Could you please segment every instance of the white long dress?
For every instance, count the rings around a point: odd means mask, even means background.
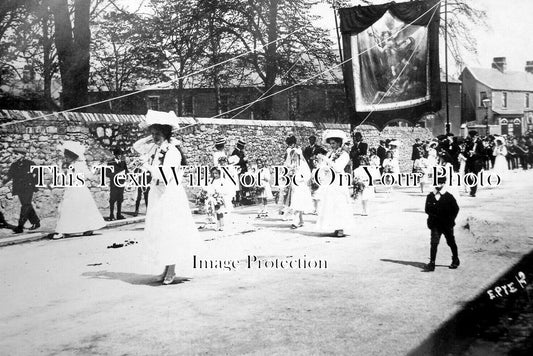
[[[64,195],[59,207],[59,216],[56,225],[55,233],[74,234],[97,230],[106,226],[105,222],[87,186],[83,185],[78,187],[69,187],[65,188]],[[73,172],[78,173],[82,173],[86,180],[91,174],[85,162],[83,161],[76,161],[73,165]]]
[[[199,241],[198,231],[192,216],[186,194],[181,181],[180,167],[181,163],[181,153],[166,141],[156,150],[152,164],[147,167],[152,174],[148,207],[146,215],[144,248],[146,260],[153,266],[160,267],[176,264],[178,271],[190,271],[193,261],[193,256],[198,245]],[[160,171],[159,166],[162,166],[167,180],[166,185]],[[178,180],[177,185],[171,167],[174,167]]]
[[[292,211],[313,212],[313,204],[311,192],[309,183],[310,183],[311,176],[308,168],[302,166],[307,165],[306,161],[302,158],[300,166],[295,168],[295,176],[294,180],[296,184],[291,184],[290,208]]]
[[[370,169],[373,167],[367,167],[368,170],[371,176],[371,179],[363,166],[360,166],[353,171],[353,175],[354,179],[359,179],[365,186],[361,194],[358,198],[363,201],[375,198],[374,186],[370,186],[370,178],[372,181],[377,178],[373,173],[375,173]]]
[[[350,159],[348,154],[341,149],[340,156],[333,160],[333,152],[329,152],[323,163],[328,167],[332,168],[336,175],[336,179],[333,183],[323,182],[322,187],[321,198],[318,205],[318,216],[316,226],[319,231],[324,232],[333,232],[336,230],[344,230],[350,224],[353,219],[353,215],[349,196],[349,187],[344,178],[341,183],[341,175],[345,172],[345,168],[349,163]]]
[[[496,156],[493,170],[497,173],[504,173],[508,171],[508,165],[506,157],[508,152],[507,153],[507,149],[505,146],[501,145],[502,146],[497,146],[494,148],[493,155]]]
[[[271,177],[270,170],[268,167],[264,167],[259,170],[260,181],[258,183],[259,186],[263,188],[259,196],[260,198],[271,199],[273,198],[272,189],[270,183]]]

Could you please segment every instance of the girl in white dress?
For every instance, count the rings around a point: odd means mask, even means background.
[[[340,130],[326,130],[324,133],[324,141],[330,145],[330,151],[325,155],[321,154],[317,156],[319,167],[328,171],[331,169],[335,174],[335,180],[330,184],[331,179],[320,182],[322,186],[321,200],[319,202],[318,207],[317,230],[325,232],[333,232],[333,236],[337,237],[341,237],[345,236],[344,231],[353,218],[349,195],[349,186],[345,174],[345,169],[350,161],[349,154],[341,148],[346,139],[346,134]]]
[[[361,193],[357,197],[358,200],[361,200],[362,206],[362,215],[367,217],[368,213],[367,209],[368,207],[368,200],[373,199],[375,195],[373,186],[370,186],[370,182],[375,178],[372,173],[368,166],[370,161],[365,157],[361,157],[360,162],[361,165],[353,171],[354,181],[360,182],[364,187]],[[370,178],[368,174],[364,167],[366,167],[370,173],[371,177]]]
[[[189,207],[189,203],[181,179],[181,167],[182,157],[178,149],[170,143],[173,125],[177,125],[170,115],[163,112],[149,111],[145,118],[156,147],[155,152],[145,166],[152,174],[148,206],[145,223],[145,252],[150,261],[159,266],[164,266],[163,285],[171,284],[175,277],[175,267],[178,262],[185,268],[191,268],[193,252],[199,239],[198,232]],[[164,176],[160,173],[162,169]]]
[[[226,204],[226,198],[228,187],[228,182],[221,177],[221,173],[220,169],[216,167],[212,167],[210,171],[212,178],[210,183],[208,187],[206,187],[208,197],[206,200],[206,204],[208,213],[215,217],[218,231],[223,231],[224,225],[224,214],[228,212],[225,208]]]
[[[420,183],[421,193],[424,193],[424,187],[430,183],[429,180],[429,163],[427,157],[428,156],[427,152],[423,152],[420,157],[414,162],[414,169],[415,173],[419,173],[423,175],[420,179]]]
[[[268,216],[268,213],[266,207],[269,199],[273,199],[272,188],[271,190],[270,179],[271,181],[270,169],[264,165],[263,159],[257,159],[258,175],[260,178],[258,184],[260,191],[259,198],[262,203],[262,209],[257,217],[263,217]]]
[[[72,167],[69,173],[82,174],[85,179],[85,184],[80,186],[66,187],[62,201],[59,207],[59,215],[55,231],[54,239],[60,239],[69,235],[83,233],[83,235],[91,235],[93,231],[105,227],[105,222],[87,186],[87,179],[92,175],[86,164],[84,154],[85,149],[79,142],[69,141],[63,144],[62,148],[64,152],[66,167]]]
[[[506,157],[508,153],[507,149],[504,143],[504,141],[501,137],[497,137],[495,140],[496,145],[493,151],[493,156],[495,156],[494,172],[499,173],[504,173],[508,171],[508,165]]]
[[[290,190],[290,203],[289,207],[293,215],[291,227],[293,229],[304,226],[303,213],[312,211],[313,207],[313,203],[311,195],[310,185],[311,173],[306,161],[300,148],[296,148],[290,153],[289,162],[289,168],[292,173],[290,175],[294,177],[292,180]]]

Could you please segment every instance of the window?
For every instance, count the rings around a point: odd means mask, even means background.
[[[530,97],[529,93],[526,93],[525,96],[525,107],[528,108],[530,107]]]
[[[486,99],[487,99],[487,93],[484,91],[483,91],[479,93],[479,107],[484,107],[483,100]]]
[[[154,110],[158,111],[159,109],[159,96],[148,96],[146,100],[147,104],[147,108],[150,110]]]
[[[502,108],[507,108],[507,92],[503,92],[502,95]]]

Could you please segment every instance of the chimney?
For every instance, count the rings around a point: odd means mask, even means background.
[[[525,71],[528,73],[533,74],[533,61],[528,61],[526,62]]]
[[[492,65],[492,68],[496,69],[503,73],[506,69],[506,57],[494,57]]]

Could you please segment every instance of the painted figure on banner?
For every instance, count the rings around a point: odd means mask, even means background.
[[[105,222],[87,185],[88,181],[92,174],[87,166],[85,158],[85,147],[78,142],[72,141],[68,141],[59,147],[63,151],[64,157],[63,167],[67,172],[80,173],[85,177],[85,184],[78,186],[67,186],[64,191],[64,195],[59,207],[59,213],[55,231],[54,239],[59,239],[74,234],[92,235],[94,231],[105,227]]]
[[[361,92],[360,99],[356,106],[361,111],[369,111],[370,107],[377,104],[393,104],[402,102],[406,105],[412,105],[428,99],[427,82],[427,27],[413,25],[405,27],[403,23],[388,12],[384,16],[367,29],[359,34],[356,41],[351,45],[356,47],[360,55],[358,61],[354,61],[354,74],[358,74],[360,81],[358,88]]]

